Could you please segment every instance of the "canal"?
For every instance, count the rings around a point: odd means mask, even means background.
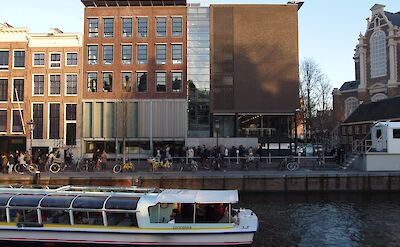
[[[253,209],[259,217],[259,230],[255,238],[254,246],[348,246],[400,246],[400,194],[396,193],[364,194],[258,194],[241,193],[240,198],[240,206]]]

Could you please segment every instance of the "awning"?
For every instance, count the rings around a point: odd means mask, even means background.
[[[238,194],[237,190],[183,190],[169,189],[163,191],[159,194],[157,198],[157,202],[164,203],[238,203]]]

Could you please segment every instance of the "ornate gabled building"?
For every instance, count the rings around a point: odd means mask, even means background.
[[[367,20],[367,28],[364,34],[360,34],[354,55],[356,80],[347,82],[342,85],[340,89],[334,89],[333,96],[335,120],[339,123],[343,122],[361,103],[375,102],[390,97],[400,95],[400,12],[394,13],[385,11],[385,5],[375,4],[371,9],[371,15]]]

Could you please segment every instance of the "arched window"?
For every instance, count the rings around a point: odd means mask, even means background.
[[[382,93],[378,93],[378,94],[373,95],[371,99],[372,102],[376,102],[387,98],[387,95],[386,95]]]
[[[349,117],[352,112],[358,107],[359,103],[358,99],[354,97],[350,97],[345,100],[345,116],[346,118]]]
[[[387,74],[386,49],[386,36],[384,32],[385,31],[379,30],[373,33],[370,40],[370,62],[371,74],[371,78],[381,77],[382,76],[386,76]]]

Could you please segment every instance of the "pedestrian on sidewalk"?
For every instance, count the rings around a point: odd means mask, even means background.
[[[8,159],[6,154],[4,152],[1,156],[1,163],[2,169],[2,173],[6,174],[7,173]]]
[[[15,164],[15,158],[13,154],[14,153],[10,153],[8,161],[9,161],[8,170],[8,174],[11,174],[13,170],[13,168]]]
[[[107,158],[107,154],[105,150],[104,149],[101,155],[101,169],[104,170],[106,169],[107,162],[108,156]]]

